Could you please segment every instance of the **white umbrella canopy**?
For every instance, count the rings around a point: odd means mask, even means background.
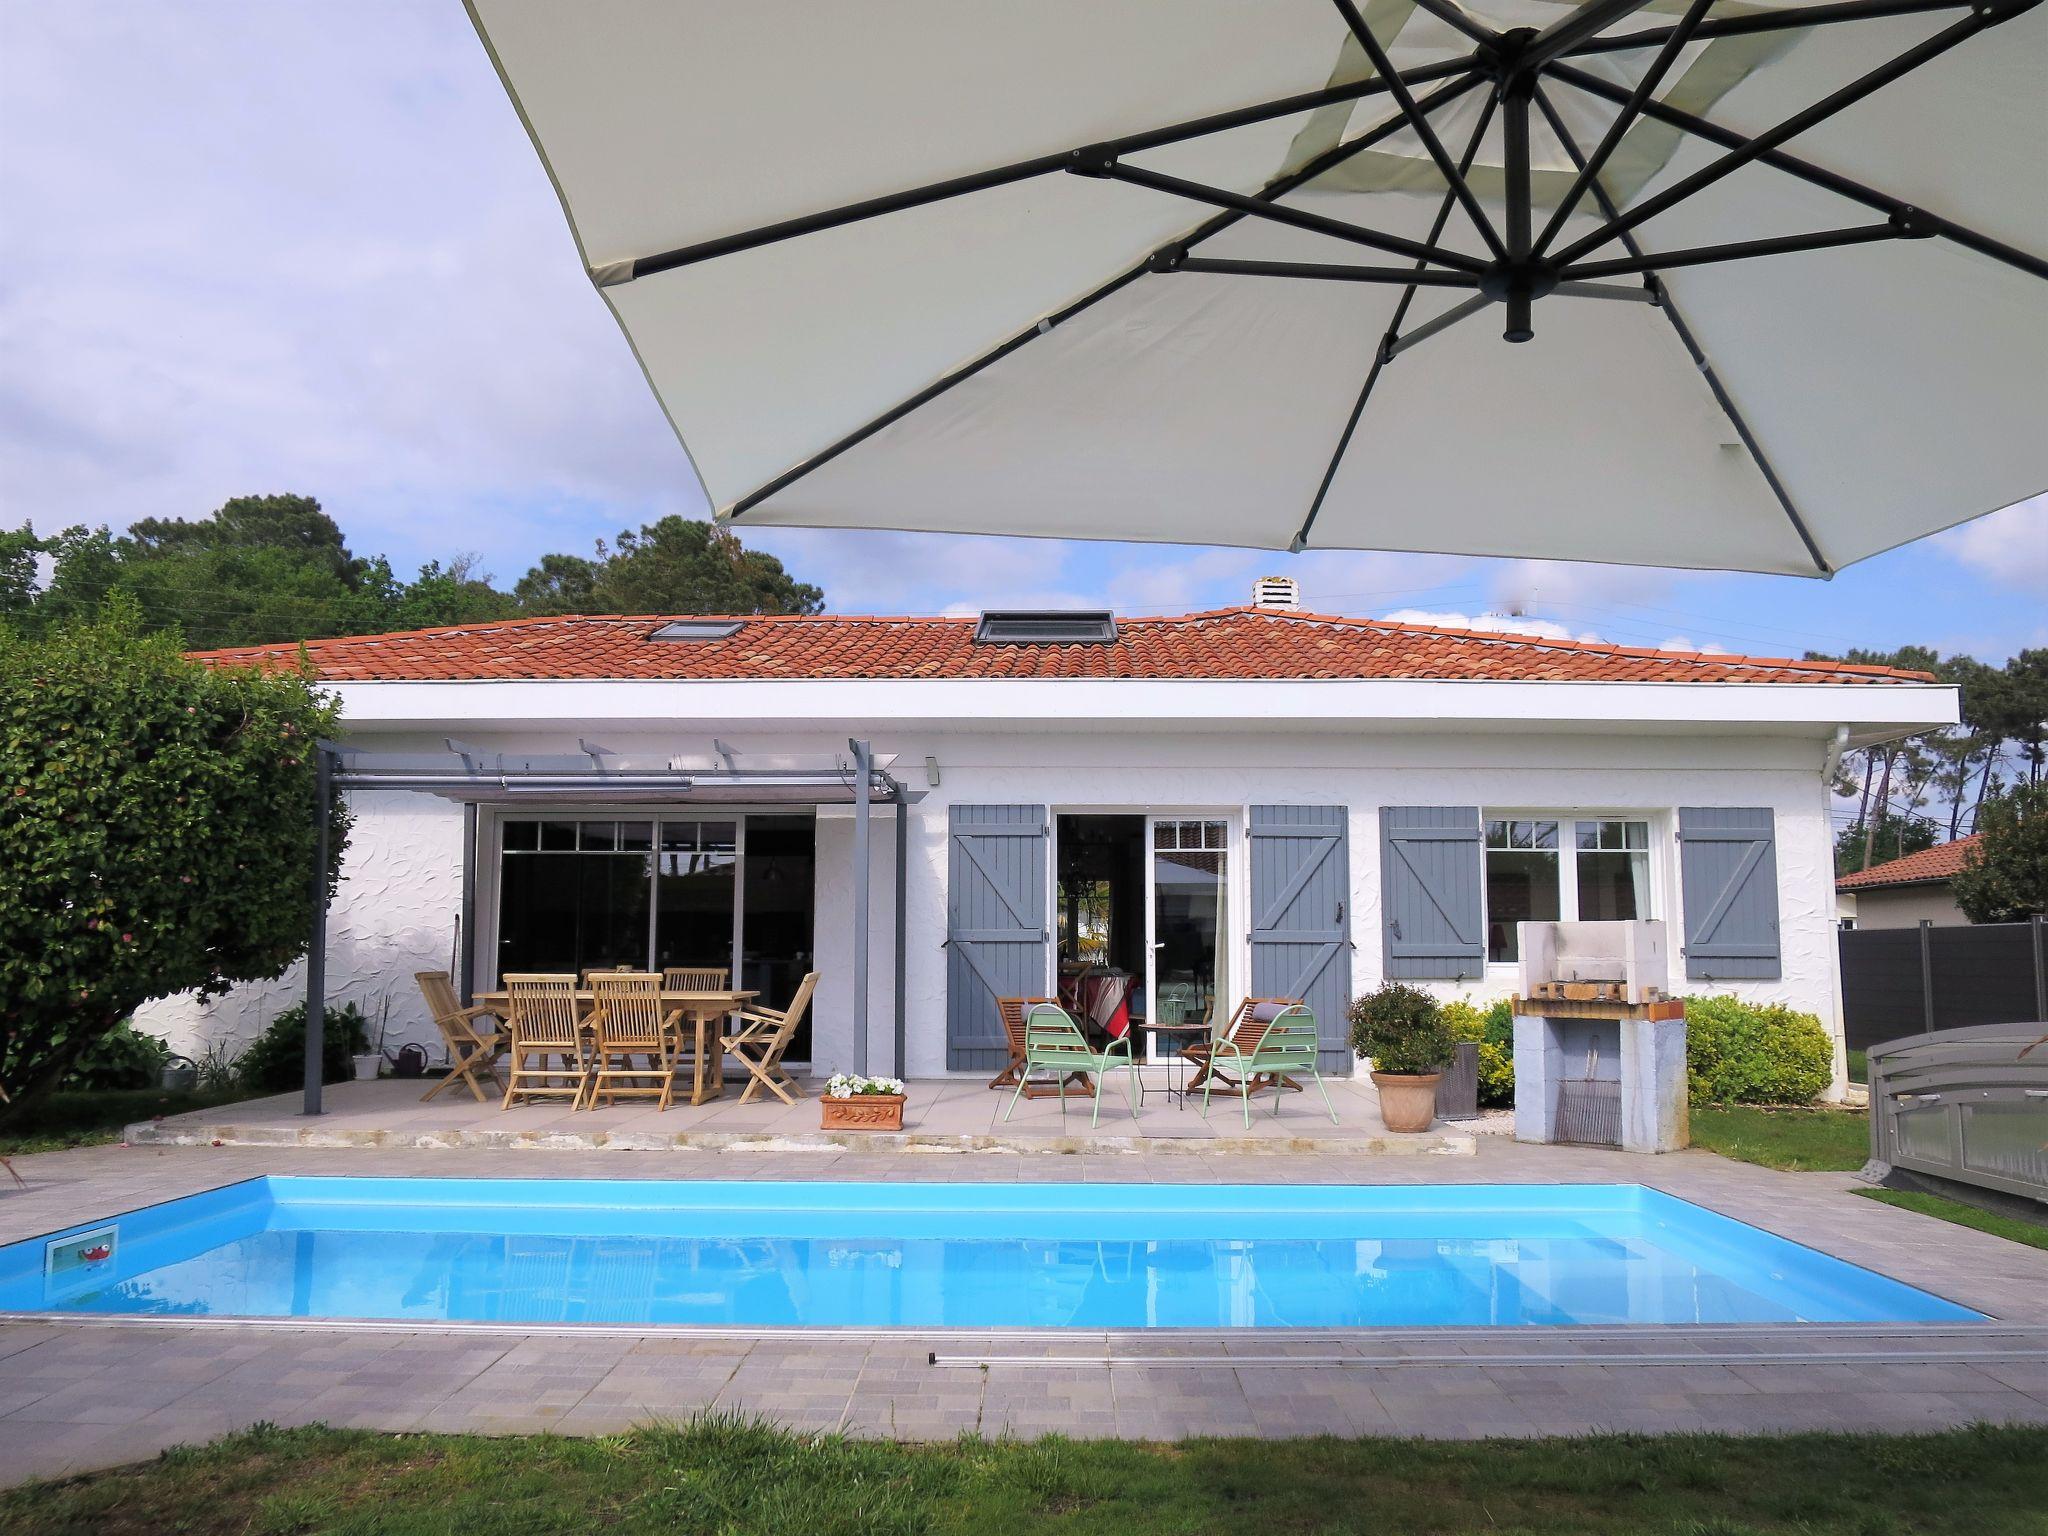
[[[1786,6],[1707,0],[1261,0],[592,0],[468,0],[470,12],[556,184],[586,265],[619,319],[719,515],[735,524],[884,528],[1271,547],[1406,550],[1820,575],[2048,487],[2048,146],[2042,120],[2048,17],[2036,0],[1817,0]]]

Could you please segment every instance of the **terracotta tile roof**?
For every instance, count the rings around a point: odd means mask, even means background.
[[[1897,885],[1947,880],[1962,869],[1967,852],[1981,841],[1981,833],[1966,837],[1872,866],[1837,879],[1837,889],[1847,891]]]
[[[727,640],[651,642],[650,633],[676,616],[562,616],[310,641],[304,646],[318,677],[327,681],[933,678],[1415,679],[1606,682],[1883,684],[1932,681],[1927,674],[1845,664],[1610,646],[1539,637],[1240,607],[1178,616],[1122,619],[1115,644],[976,645],[974,617],[754,616]],[[298,647],[277,645],[193,653],[210,664],[291,665]]]

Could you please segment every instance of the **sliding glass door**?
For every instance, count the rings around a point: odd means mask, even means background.
[[[499,822],[495,972],[581,972],[600,967],[722,967],[735,974],[735,986],[756,989],[769,1006],[785,1006],[814,959],[815,823],[808,814],[619,817],[568,815],[505,816]],[[808,1021],[788,1052],[791,1060],[803,1060],[808,1050]]]
[[[1213,1009],[1231,1007],[1230,924],[1228,905],[1228,825],[1221,820],[1153,819],[1151,840],[1152,1016],[1163,1024],[1198,1023],[1211,1017]]]

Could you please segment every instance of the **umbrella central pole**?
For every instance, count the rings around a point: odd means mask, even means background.
[[[1501,113],[1507,255],[1480,277],[1480,292],[1505,305],[1504,339],[1511,343],[1527,342],[1533,335],[1531,313],[1533,302],[1556,288],[1557,269],[1535,256],[1532,235],[1532,169],[1529,116],[1543,55],[1538,32],[1528,27],[1502,34],[1490,51]]]

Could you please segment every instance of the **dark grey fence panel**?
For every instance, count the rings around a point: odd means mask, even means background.
[[[1839,935],[1846,1044],[1853,1050],[1911,1034],[2043,1017],[2048,975],[2043,975],[2043,945],[2037,922],[1950,927],[1852,930]]]

